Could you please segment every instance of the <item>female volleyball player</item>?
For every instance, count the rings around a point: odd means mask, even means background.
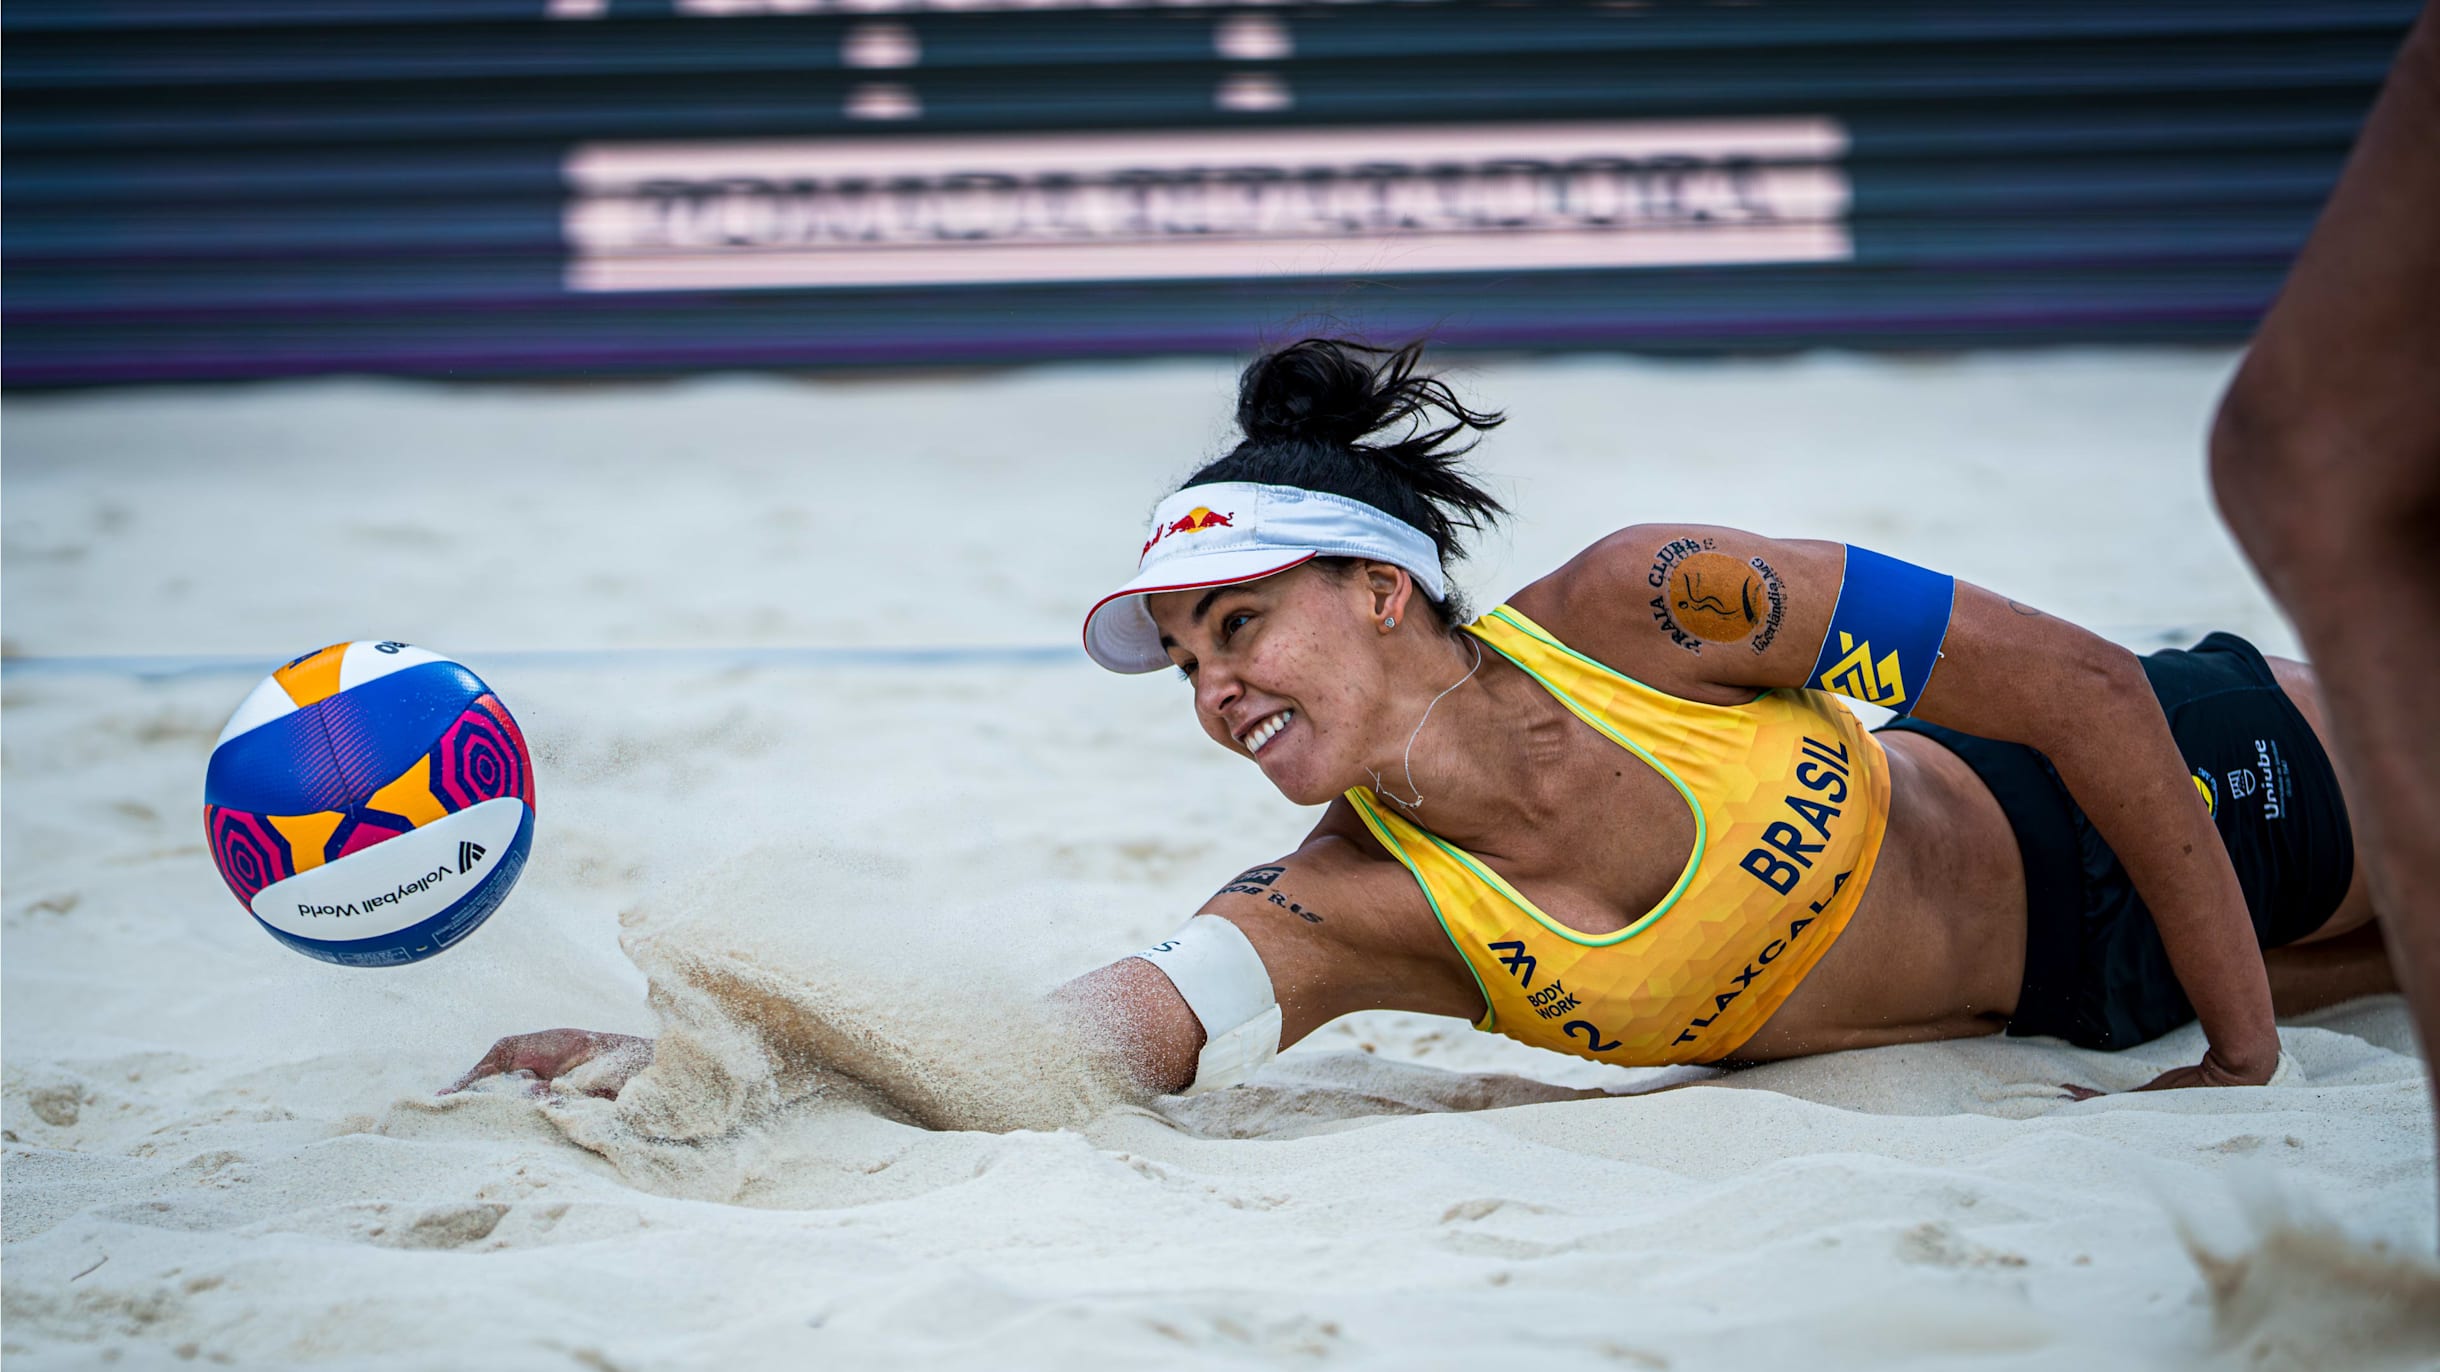
[[[2153,1086],[2264,1083],[2280,1061],[2266,949],[2343,939],[2374,919],[2354,866],[2343,791],[2318,738],[2312,674],[2224,633],[2143,658],[2004,596],[1866,548],[1693,525],[1642,525],[1615,532],[1477,619],[1450,592],[1460,533],[1504,511],[1459,469],[1460,435],[1498,424],[1417,368],[1418,355],[1312,338],[1256,360],[1241,379],[1238,445],[1158,506],[1134,577],[1091,609],[1086,651],[1112,671],[1180,673],[1204,733],[1260,769],[1287,799],[1329,808],[1299,848],[1238,873],[1169,940],[1071,983],[1064,995],[1102,1009],[1139,1081],[1161,1092],[1230,1086],[1335,1016],[1379,1007],[1458,1016],[1528,1043],[1622,1065],[1751,1061],[1999,1031],[2123,1049],[2200,1018],[2209,1052]],[[564,1030],[503,1040],[468,1076],[520,1070],[551,1078],[609,1048],[646,1062],[640,1041]],[[2368,935],[2299,967],[2294,1005],[2383,988],[2387,969]],[[1878,734],[1863,728],[1841,695],[1897,712]]]

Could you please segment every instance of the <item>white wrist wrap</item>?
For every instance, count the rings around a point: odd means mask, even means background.
[[[1207,1040],[1199,1057],[1195,1079],[1181,1094],[1198,1094],[1240,1084],[1277,1055],[1283,1022],[1268,972],[1249,940],[1232,922],[1215,916],[1197,914],[1174,936],[1135,955],[1159,968],[1168,977],[1205,1029]]]

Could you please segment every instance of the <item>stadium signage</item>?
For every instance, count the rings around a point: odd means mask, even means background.
[[[583,292],[1345,275],[1846,260],[1850,255],[1844,128],[1825,117],[1736,120],[1259,130],[582,145],[566,159],[568,285]]]

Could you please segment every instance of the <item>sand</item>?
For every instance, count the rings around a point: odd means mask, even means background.
[[[655,385],[457,389],[359,381],[11,399],[5,413],[5,717],[0,719],[1,1350],[12,1365],[447,1368],[1013,1367],[2274,1368],[2440,1366],[2432,1130],[2405,1018],[2393,997],[2341,1006],[2285,1027],[2299,1076],[2273,1088],[2064,1099],[2061,1081],[2125,1089],[2201,1051],[2192,1029],[2120,1056],[1994,1039],[1829,1056],[1738,1073],[1624,1071],[1532,1050],[1427,1016],[1367,1014],[1330,1026],[1238,1091],[1140,1104],[1096,1079],[1034,1000],[1043,988],[1164,934],[1234,870],[1289,848],[1312,819],[1199,736],[1174,681],[1108,677],[1067,653],[1079,609],[1126,569],[1149,505],[1225,436],[1225,365],[1166,363],[835,382],[724,378]],[[1854,540],[1946,567],[2147,649],[2218,627],[2294,644],[2208,510],[2198,438],[2233,357],[2220,351],[1681,364],[1489,359],[1464,374],[1472,398],[1517,412],[1479,458],[1521,514],[1464,578],[1484,603],[1619,523],[1685,518]],[[504,694],[536,748],[540,811],[533,865],[493,922],[448,955],[404,970],[343,971],[280,949],[228,897],[201,844],[200,773],[218,725],[262,669],[329,640],[386,635],[460,654]],[[502,1082],[434,1097],[499,1034],[562,1024],[668,1035],[660,1061],[616,1102]],[[802,645],[976,649],[922,660],[791,655]]]

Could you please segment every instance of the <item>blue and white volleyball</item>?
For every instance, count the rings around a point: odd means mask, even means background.
[[[380,966],[414,962],[453,946],[482,923],[513,887],[526,861],[534,823],[532,768],[523,735],[504,704],[476,674],[455,661],[410,645],[385,641],[336,644],[291,661],[260,682],[233,714],[214,747],[204,786],[209,845],[224,881],[266,931],[297,952],[341,965]]]

